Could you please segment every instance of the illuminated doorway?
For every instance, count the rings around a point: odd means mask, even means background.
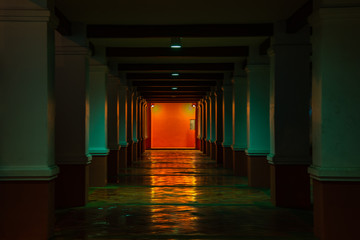
[[[164,148],[180,149],[183,148],[195,148],[195,118],[196,106],[191,103],[151,103],[151,148],[155,149]]]

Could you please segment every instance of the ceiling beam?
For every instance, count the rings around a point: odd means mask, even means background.
[[[138,88],[137,86],[137,91],[142,92],[167,92],[171,91],[171,87],[163,86],[139,86]],[[178,87],[177,91],[182,92],[207,92],[211,91],[211,87],[202,86],[198,87],[194,86],[195,87],[181,86],[179,87]]]
[[[292,16],[287,19],[286,24],[286,32],[289,33],[295,33],[297,32],[307,24],[308,24],[308,17],[312,14],[313,10],[313,0],[308,0],[305,4],[296,11]]]
[[[192,86],[203,86],[207,87],[212,86],[216,86],[218,82],[214,81],[132,81],[132,85],[135,86],[157,86],[155,87],[164,86],[173,87]]]
[[[55,7],[54,9],[55,15],[56,16],[58,20],[58,24],[56,28],[56,29],[61,35],[66,36],[71,36],[72,34],[72,28],[71,23],[59,9]]]
[[[144,98],[149,102],[155,103],[158,102],[187,102],[194,103],[202,99],[203,98],[186,98],[182,97],[176,98],[178,97],[174,97],[172,98]]]
[[[233,71],[234,69],[234,64],[232,63],[194,63],[192,64],[118,64],[118,70],[121,71],[171,71],[169,72],[176,71]]]
[[[180,92],[176,90],[172,90],[174,91],[162,92],[141,92],[141,95],[144,96],[170,96],[175,95],[180,96],[178,95],[185,96],[204,96],[208,93],[204,92]]]
[[[237,46],[235,47],[202,47],[182,48],[176,49],[170,48],[161,48],[157,47],[151,48],[137,48],[115,47],[110,47],[106,48],[106,56],[109,57],[247,57],[249,54],[249,46]]]
[[[157,79],[172,80],[176,80],[180,81],[186,79],[197,79],[202,80],[219,79],[224,79],[224,74],[220,73],[184,73],[177,76],[172,77],[170,73],[128,73],[127,75],[127,79],[131,80],[138,79],[142,80],[149,79]]]
[[[260,36],[271,36],[273,33],[273,23],[262,23],[258,24],[219,24],[197,25],[87,25],[87,38],[135,38],[158,37],[231,37]]]

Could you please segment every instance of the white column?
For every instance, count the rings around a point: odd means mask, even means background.
[[[222,111],[223,123],[223,140],[222,144],[223,150],[223,166],[226,168],[232,168],[233,164],[232,150],[231,147],[233,143],[233,131],[232,116],[233,112],[232,111],[233,91],[232,78],[232,74],[228,73],[226,73],[224,77],[223,88],[223,107]]]
[[[89,142],[89,151],[92,156],[103,156],[108,154],[109,150],[107,144],[107,101],[106,86],[106,82],[108,67],[103,65],[90,65],[89,84],[89,93],[90,115],[90,123],[89,127],[90,131]]]
[[[54,153],[54,121],[55,117],[54,86],[54,31],[52,2],[43,0],[36,1],[39,5],[29,0],[0,0],[0,7],[0,194],[1,198],[0,231],[0,239],[25,239],[47,239],[51,237],[54,218],[54,179],[58,173],[58,168],[55,164]],[[30,216],[31,220],[26,216]]]
[[[104,65],[99,65],[99,62],[93,62],[90,67],[89,78],[89,103],[90,107],[89,128],[89,151],[92,157],[92,163],[89,168],[89,187],[99,187],[106,186],[107,182],[107,158],[109,151],[107,141],[107,104],[106,83],[108,67]]]
[[[91,156],[89,152],[89,89],[89,80],[88,75],[89,67],[88,63],[89,59],[89,51],[87,47],[87,41],[85,38],[85,26],[78,25],[74,28],[79,31],[79,35],[75,35],[71,38],[64,37],[57,33],[56,36],[56,73],[55,77],[56,99],[56,160],[58,164],[89,164],[91,161]]]
[[[86,204],[88,195],[89,173],[88,168],[91,161],[91,156],[89,152],[89,100],[88,96],[89,92],[88,63],[89,59],[88,42],[86,38],[86,26],[82,24],[77,24],[73,23],[73,35],[70,37],[64,37],[56,33],[56,72],[55,76],[56,102],[55,137],[55,142],[56,162],[60,168],[60,172],[59,177],[56,183],[56,205],[60,207],[69,207],[82,206]]]
[[[358,106],[360,99],[360,70],[359,65],[360,57],[360,49],[359,45],[360,39],[360,0],[336,1],[323,0],[319,1],[314,0],[314,13],[311,19],[313,34],[312,38],[313,44],[312,120],[313,138],[313,162],[308,171],[313,179],[314,203],[314,233],[322,239],[357,239],[359,235],[359,225],[354,217],[360,215],[360,196],[359,192],[360,186],[360,164],[359,157],[360,113]]]
[[[270,79],[270,69],[267,56],[263,59],[255,59],[256,57],[250,56],[246,69],[248,81],[247,82],[247,145],[246,154],[250,156],[265,156],[269,153],[270,147],[269,111],[269,97],[270,89],[269,91]],[[254,47],[249,51],[254,52],[258,52],[258,47]]]
[[[247,147],[247,111],[246,107],[247,95],[247,80],[245,71],[242,68],[241,64],[237,63],[235,66],[235,69],[233,79],[233,100],[232,104],[233,118],[232,125],[233,123],[233,143],[232,147],[233,155],[233,166],[234,174],[242,176],[246,176],[247,168],[245,156],[245,151]]]
[[[46,7],[42,8],[33,3],[24,0],[17,3],[9,3],[13,1],[1,1],[0,6],[0,46],[1,50],[0,59],[1,63],[0,70],[0,150],[0,179],[15,180],[52,180],[56,175],[58,170],[54,162],[54,87],[54,81],[53,77],[54,69],[54,33],[50,26],[51,14]]]

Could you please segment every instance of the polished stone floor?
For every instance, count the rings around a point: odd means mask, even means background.
[[[166,239],[170,240],[185,239],[197,240],[212,239],[250,239],[309,240],[314,239],[312,227],[312,212],[308,211],[273,207],[270,202],[270,194],[268,189],[257,189],[248,187],[246,178],[232,176],[231,171],[222,168],[199,151],[193,150],[147,150],[140,161],[135,162],[132,167],[125,170],[119,177],[119,183],[99,188],[91,188],[88,206],[63,210],[56,212],[55,240],[80,239],[140,239]]]

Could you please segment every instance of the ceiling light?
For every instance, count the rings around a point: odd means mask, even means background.
[[[181,38],[179,37],[172,37],[171,40],[171,48],[180,48],[182,47],[181,42]]]
[[[179,76],[179,73],[173,73],[170,75],[174,76],[172,77]]]
[[[175,87],[170,88],[173,90],[177,90],[179,88]]]

